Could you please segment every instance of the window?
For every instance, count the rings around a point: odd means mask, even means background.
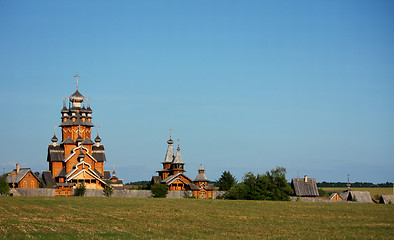
[[[26,188],[27,188],[27,182],[25,181],[23,181],[23,187]]]
[[[34,181],[31,181],[31,188],[32,188],[36,187],[34,185]]]

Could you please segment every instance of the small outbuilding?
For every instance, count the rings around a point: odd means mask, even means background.
[[[342,201],[343,200],[338,193],[335,192],[333,193],[329,196],[329,200],[338,201]]]
[[[349,195],[347,200],[349,201],[353,201],[363,203],[373,203],[373,201],[370,195],[370,192],[368,191],[351,191],[350,190]]]
[[[394,204],[394,195],[382,195],[380,199],[379,203],[388,204]]]
[[[38,188],[39,186],[39,181],[38,177],[34,174],[30,168],[20,168],[20,164],[16,164],[16,169],[15,169],[10,173],[8,175],[6,179],[6,180],[9,184],[11,188]]]
[[[308,178],[305,174],[305,178],[292,178],[291,185],[292,189],[294,190],[295,196],[304,197],[317,197],[320,195],[319,194],[315,178]]]

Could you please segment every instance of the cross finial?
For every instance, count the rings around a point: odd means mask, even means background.
[[[86,98],[87,100],[87,107],[90,107],[90,99],[92,98],[88,97]]]
[[[58,126],[55,125],[53,126],[54,130],[54,136],[56,132],[56,127]]]
[[[78,79],[80,76],[79,74],[78,76],[78,72],[75,76],[72,77],[76,77],[76,88],[78,91]]]
[[[63,100],[63,107],[66,107],[67,97],[64,97]]]
[[[172,129],[170,127],[170,138],[171,140],[172,133]]]
[[[99,134],[99,130],[100,126],[97,125],[96,127],[97,131],[97,137]]]

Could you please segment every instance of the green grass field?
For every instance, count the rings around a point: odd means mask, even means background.
[[[0,197],[0,238],[73,239],[77,238],[94,239],[131,239],[135,238],[156,239],[276,239],[392,239],[394,234],[394,205],[365,204],[351,203],[314,203],[292,202],[248,201],[213,200],[181,199],[152,199],[118,198],[60,197]]]

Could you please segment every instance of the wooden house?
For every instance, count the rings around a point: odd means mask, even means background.
[[[53,143],[48,145],[48,149],[47,160],[49,164],[49,171],[44,171],[42,175],[45,183],[56,189],[58,195],[69,195],[73,188],[75,188],[78,184],[83,183],[87,189],[104,189],[106,182],[110,176],[105,177],[104,163],[106,160],[104,145],[101,144],[101,140],[97,131],[97,136],[92,141],[91,133],[93,125],[92,120],[92,111],[89,100],[86,104],[84,96],[78,90],[78,74],[77,77],[77,89],[69,98],[69,107],[66,106],[66,97],[63,102],[63,107],[60,112],[61,114],[61,122],[59,126],[61,128],[62,136],[61,142],[57,144],[58,140],[55,133],[51,140]]]
[[[34,174],[30,168],[20,168],[20,164],[16,164],[16,169],[15,169],[10,173],[8,175],[6,179],[6,180],[9,184],[11,188],[38,188],[39,186],[39,181],[38,177]]]
[[[292,189],[294,190],[295,196],[304,197],[318,197],[319,195],[315,178],[308,178],[305,174],[305,177],[303,178],[292,178],[291,185]]]
[[[373,203],[371,196],[369,191],[350,191],[347,200],[349,201],[353,201],[363,203]]]

